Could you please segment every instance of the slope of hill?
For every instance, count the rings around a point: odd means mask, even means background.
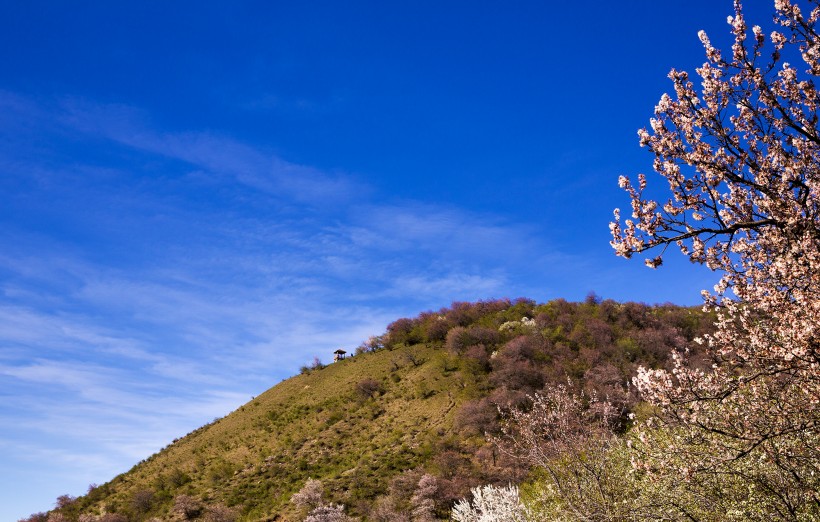
[[[710,319],[697,310],[668,305],[651,307],[633,303],[622,304],[590,298],[583,304],[558,300],[539,305],[529,300],[455,303],[449,308],[392,323],[385,334],[362,346],[356,355],[323,368],[308,369],[274,387],[227,416],[198,429],[81,498],[63,500],[51,518],[70,521],[219,519],[260,520],[301,520],[303,515],[289,500],[310,477],[322,480],[328,501],[344,504],[348,513],[366,520],[384,520],[391,513],[401,516],[421,472],[437,477],[436,512],[444,518],[453,502],[476,484],[516,482],[526,477],[527,469],[497,452],[484,435],[498,432],[500,409],[526,405],[526,395],[551,384],[572,382],[574,386],[608,397],[629,412],[636,400],[625,385],[638,365],[662,366],[671,350],[686,350],[694,337],[709,329]],[[186,512],[183,501],[194,506]]]

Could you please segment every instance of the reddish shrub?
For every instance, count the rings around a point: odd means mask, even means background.
[[[525,408],[529,402],[527,394],[519,390],[514,390],[506,388],[500,388],[493,390],[487,399],[491,405],[497,409],[501,408],[502,410],[519,409]]]
[[[425,322],[423,326],[425,338],[429,342],[444,341],[449,331],[454,325],[442,316],[436,315]]]
[[[235,522],[239,516],[236,510],[229,508],[223,505],[216,505],[208,508],[205,518],[205,522]]]
[[[402,318],[388,324],[385,342],[386,347],[392,347],[399,344],[414,344],[423,342],[418,327],[418,321],[407,318]]]
[[[534,361],[546,359],[549,343],[547,340],[537,335],[524,335],[511,340],[500,350],[500,354],[508,358]]]
[[[60,496],[56,499],[55,505],[57,509],[62,509],[70,507],[76,500],[76,497],[69,495],[65,494]]]
[[[520,352],[503,350],[491,362],[493,370],[490,376],[490,383],[498,388],[502,387],[513,390],[519,390],[530,393],[543,387],[545,382],[545,377],[539,366],[530,359],[521,357]],[[527,343],[520,343],[522,350],[526,347]]]
[[[454,421],[455,428],[465,435],[469,436],[473,436],[489,434],[495,434],[498,430],[498,421],[497,423],[498,412],[496,406],[486,398],[476,401],[470,401],[463,404],[456,414]]]
[[[452,353],[461,354],[467,347],[471,345],[471,340],[467,334],[467,328],[460,326],[450,329],[446,337],[446,346]]]
[[[203,510],[203,504],[197,499],[188,495],[183,494],[175,496],[174,503],[173,511],[183,516],[185,520],[191,520],[199,516]]]
[[[134,493],[131,502],[133,509],[138,513],[145,513],[150,510],[154,499],[154,492],[150,490],[139,490]]]
[[[490,356],[484,345],[476,345],[468,348],[464,354],[465,359],[469,366],[470,373],[485,373],[490,370]]]
[[[383,392],[383,387],[381,383],[371,378],[367,378],[356,384],[356,393],[360,400],[365,401],[369,399],[375,395]]]
[[[500,342],[501,337],[498,331],[494,329],[477,326],[467,328],[461,327],[455,327],[448,332],[446,339],[446,347],[453,353],[459,354],[464,352],[469,347],[478,345],[482,345],[487,349],[492,349]]]

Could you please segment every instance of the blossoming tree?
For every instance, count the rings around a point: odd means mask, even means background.
[[[464,499],[455,504],[452,514],[452,520],[459,522],[526,522],[528,518],[527,510],[519,500],[518,488],[514,486],[500,487],[490,485],[471,489],[472,501]]]
[[[717,332],[705,339],[715,363],[711,369],[696,369],[679,357],[672,371],[642,370],[635,382],[645,398],[657,407],[654,425],[664,427],[663,437],[653,437],[652,424],[643,428],[641,452],[635,464],[649,473],[677,473],[722,508],[718,499],[730,499],[742,519],[793,519],[820,511],[820,134],[820,96],[814,81],[820,74],[819,0],[807,11],[791,0],[775,0],[774,27],[768,34],[758,26],[748,28],[739,0],[729,21],[734,41],[729,54],[716,49],[704,32],[698,33],[706,52],[706,62],[697,70],[698,86],[686,72],[671,70],[674,95],[663,95],[648,128],[639,131],[640,143],[654,153],[654,169],[668,184],[671,195],[663,202],[647,196],[649,180],[641,173],[634,182],[622,176],[618,181],[631,198],[631,219],[622,220],[616,208],[612,245],[618,255],[628,257],[647,251],[661,251],[645,263],[658,267],[668,246],[676,247],[692,261],[722,273],[713,293],[705,293],[707,304],[718,312]],[[739,484],[748,489],[736,498],[720,489]]]

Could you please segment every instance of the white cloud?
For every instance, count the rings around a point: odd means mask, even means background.
[[[430,298],[448,296],[452,300],[478,300],[491,296],[501,297],[508,287],[505,278],[499,273],[496,277],[473,274],[474,275],[458,273],[439,277],[430,277],[424,274],[418,274],[398,279],[394,283],[389,290],[389,294],[397,298],[406,295],[424,296]]]
[[[500,223],[499,219],[463,210],[413,202],[401,202],[393,205],[365,206],[357,210],[355,217],[359,228],[351,230],[351,238],[361,245],[395,250],[420,249],[460,255],[469,254],[484,258],[520,252],[522,240],[528,240],[530,244],[538,240],[525,226]]]

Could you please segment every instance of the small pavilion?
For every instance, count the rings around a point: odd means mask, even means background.
[[[345,350],[341,349],[337,349],[334,353],[334,362],[336,362],[345,358],[347,352]]]

